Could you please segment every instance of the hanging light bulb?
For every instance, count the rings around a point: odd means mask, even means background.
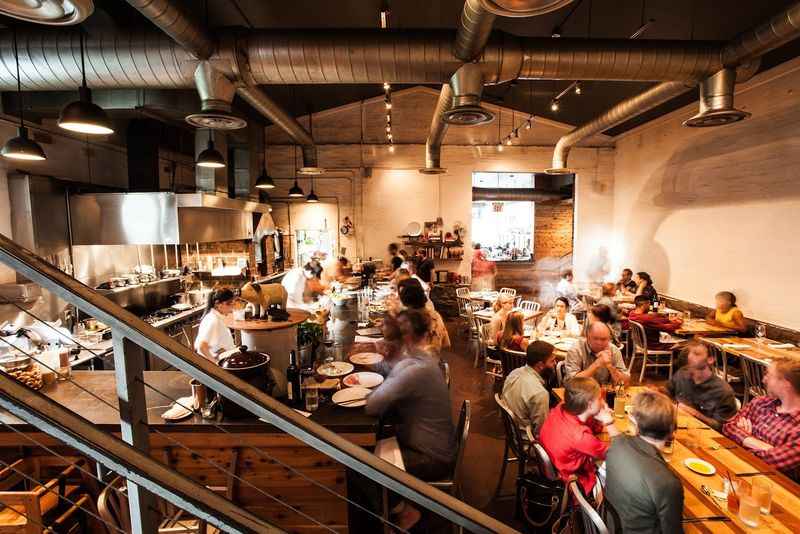
[[[267,174],[266,168],[262,170],[256,181],[255,186],[258,189],[271,189],[275,188],[275,184],[273,178]]]
[[[559,104],[558,100],[554,99],[551,102],[550,107],[551,111],[556,112],[559,110]]]
[[[318,203],[319,199],[317,195],[315,194],[313,184],[313,179],[311,185],[311,190],[307,197],[306,198],[306,202],[309,203]]]
[[[385,127],[385,131],[388,133],[392,132],[391,131],[391,125],[389,124]]]
[[[502,143],[500,141],[497,145],[497,149],[500,153],[501,152],[504,150],[504,147]]]
[[[390,143],[389,147],[389,151],[390,153],[394,153],[395,152],[395,148],[393,143]]]
[[[387,29],[389,26],[390,13],[391,13],[389,5],[388,0],[384,0],[381,5],[380,14],[380,27],[383,29]]]
[[[512,146],[512,140],[510,136],[506,138],[505,144],[510,146],[511,144]]]
[[[387,136],[387,138],[391,141],[393,138],[393,136],[390,132]]]
[[[581,84],[580,82],[576,82],[574,87],[574,91],[576,95],[581,95],[582,93],[582,89]]]
[[[387,110],[391,110],[392,108],[392,104],[390,100],[386,99],[385,102],[385,107]]]
[[[391,122],[391,114],[387,113],[386,118],[386,122],[389,123]]]
[[[383,84],[383,88],[385,92],[386,91],[390,90],[390,84],[388,82],[384,82]]]
[[[532,126],[532,118],[529,118],[525,125],[525,129],[528,130],[530,130]]]
[[[59,127],[72,131],[89,135],[108,135],[114,133],[111,123],[105,111],[99,106],[92,102],[91,92],[86,84],[83,34],[81,31],[80,40],[82,84],[79,88],[79,100],[69,103],[61,110],[58,122]]]
[[[295,178],[293,186],[289,189],[288,196],[294,198],[304,197],[304,194],[302,189],[298,184],[296,176]]]
[[[16,64],[18,92],[18,99],[20,103],[20,122],[17,136],[7,141],[0,150],[0,155],[9,159],[36,161],[46,160],[46,154],[40,145],[28,137],[28,131],[24,124],[24,106],[22,98],[17,42],[16,25],[13,30],[13,41],[14,53]]]
[[[224,158],[220,152],[215,148],[210,129],[209,130],[209,136],[207,148],[200,153],[196,161],[197,166],[209,168],[222,168],[226,166]]]

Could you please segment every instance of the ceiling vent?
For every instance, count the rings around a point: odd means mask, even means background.
[[[0,14],[33,23],[52,25],[73,25],[81,23],[94,11],[93,0],[0,0]]]
[[[186,121],[195,127],[219,130],[232,130],[244,128],[247,124],[244,119],[232,113],[231,105],[236,89],[232,83],[225,75],[213,68],[209,61],[200,61],[194,75],[196,87],[201,99],[201,112],[186,116]]]
[[[481,0],[485,9],[497,15],[505,17],[530,17],[542,15],[559,9],[573,2],[573,0]]]
[[[711,127],[724,125],[740,121],[750,116],[750,113],[733,108],[733,97],[736,78],[736,70],[729,68],[725,68],[703,80],[700,85],[699,113],[682,123],[686,127]]]
[[[484,86],[482,73],[479,65],[475,63],[468,63],[460,67],[452,77],[450,82],[453,92],[452,107],[443,113],[443,121],[451,125],[472,126],[490,122],[494,119],[494,115],[480,105],[482,92]]]

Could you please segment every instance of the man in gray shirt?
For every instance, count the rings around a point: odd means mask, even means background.
[[[667,396],[657,392],[647,390],[639,393],[634,397],[631,418],[637,429],[636,436],[621,435],[614,438],[606,456],[606,498],[616,511],[622,524],[614,526],[626,534],[682,534],[683,492],[681,481],[662,458],[660,452],[672,437],[676,412],[675,407]]]
[[[620,350],[611,343],[611,331],[607,325],[598,321],[591,324],[587,331],[586,339],[575,344],[567,353],[565,361],[565,380],[578,376],[594,378],[602,385],[609,384],[629,383],[630,377],[627,372]]]
[[[714,358],[710,355],[706,344],[698,340],[694,340],[689,342],[686,348],[687,364],[675,373],[667,385],[667,391],[670,397],[679,402],[679,408],[707,424],[719,432],[723,424],[733,417],[738,410],[734,393],[730,385],[715,374],[713,370]]]
[[[502,397],[514,415],[523,436],[527,436],[525,427],[530,426],[533,435],[537,435],[540,427],[549,412],[549,393],[545,386],[545,381],[541,375],[546,369],[553,370],[555,365],[554,346],[543,341],[534,341],[527,346],[526,353],[526,365],[511,371],[503,383]]]

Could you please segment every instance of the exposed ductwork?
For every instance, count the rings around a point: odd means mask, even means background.
[[[59,25],[74,25],[80,23],[93,13],[94,7],[92,0],[3,0],[0,4],[0,14],[36,24]]]
[[[451,107],[442,113],[442,120],[448,124],[469,126],[482,124],[490,122],[494,119],[494,115],[480,105],[482,92],[484,86],[481,68],[477,63],[466,63],[456,71],[450,82],[453,98]]]
[[[575,0],[481,0],[483,7],[489,11],[497,15],[507,17],[529,17],[541,15],[561,8],[573,2]]]
[[[489,39],[496,15],[486,10],[481,0],[465,0],[461,13],[460,22],[453,47],[453,53],[455,57],[464,62],[471,62],[480,56]]]
[[[532,201],[539,202],[543,201],[562,200],[570,197],[570,195],[560,192],[535,188],[486,188],[472,187],[472,199],[483,201]]]
[[[216,48],[216,43],[214,39],[205,28],[195,21],[171,0],[128,0],[129,4],[136,9],[183,48],[195,54],[198,59],[207,59],[212,56]]]
[[[684,127],[709,127],[722,125],[740,121],[750,116],[750,113],[738,110],[733,107],[734,88],[736,81],[736,72],[731,68],[726,68],[703,80],[699,86],[699,113],[683,122]]]
[[[201,111],[187,116],[185,120],[194,126],[200,128],[207,128],[221,130],[231,130],[245,128],[248,123],[242,118],[232,114],[232,102],[237,90],[232,82],[223,74],[212,67],[210,61],[202,60],[198,65],[194,75],[196,87],[201,100]]]
[[[717,79],[703,84],[708,87],[704,90],[701,86],[701,113],[693,118],[702,119],[703,106],[711,110],[716,104],[727,111],[728,120],[741,112],[733,109],[733,82],[749,79],[757,69],[760,56],[800,36],[800,1],[791,6],[762,24],[741,34],[726,45],[719,51],[720,61],[727,67],[738,67],[734,77],[729,68],[727,73],[721,73],[723,67],[704,77],[718,75]],[[553,154],[552,167],[546,171],[552,174],[561,174],[569,172],[567,161],[569,150],[584,138],[599,133],[633,118],[642,113],[685,92],[687,88],[682,84],[670,82],[660,84],[615,106],[600,116],[573,130],[558,140]],[[726,83],[730,86],[729,90],[724,88]],[[724,96],[727,90],[730,97]]]
[[[448,126],[448,125],[443,119],[443,115],[452,108],[453,98],[453,91],[449,84],[443,84],[441,90],[434,112],[430,128],[430,132],[426,142],[426,159],[424,168],[419,169],[419,172],[425,174],[441,174],[447,171],[441,165],[441,148]]]

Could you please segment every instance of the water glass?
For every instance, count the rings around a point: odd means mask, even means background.
[[[319,406],[319,389],[315,387],[309,387],[305,389],[305,409],[309,412],[313,412],[317,410]]]
[[[771,513],[772,491],[772,484],[768,481],[764,479],[755,479],[752,484],[751,495],[755,498],[758,503],[761,513],[767,515]]]
[[[662,452],[662,456],[665,462],[669,463],[673,453],[674,449],[674,443],[673,439],[669,439],[669,440],[665,442],[665,445],[661,452]]]
[[[760,506],[757,498],[752,495],[739,495],[739,516],[742,522],[751,527],[758,527],[760,522],[759,514],[760,512]]]
[[[615,397],[613,406],[615,417],[622,419],[625,417],[625,408],[627,397],[624,393],[620,393]]]
[[[755,334],[759,343],[763,342],[763,339],[766,335],[766,325],[760,323],[756,325],[755,330]]]

